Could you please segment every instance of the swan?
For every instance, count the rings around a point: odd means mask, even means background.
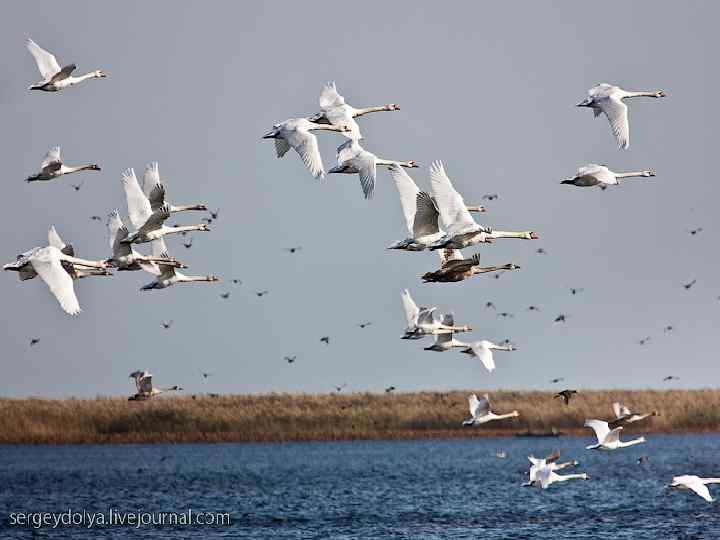
[[[261,138],[266,139],[274,139],[277,158],[283,157],[291,147],[296,151],[314,178],[323,178],[325,174],[316,136],[310,131],[319,130],[335,131],[344,133],[351,131],[350,127],[315,123],[305,118],[294,118],[274,125],[272,130]]]
[[[720,478],[702,478],[695,475],[683,475],[673,477],[672,481],[673,482],[666,487],[670,488],[686,490],[689,489],[693,491],[708,502],[713,502],[714,499],[711,496],[707,487],[707,484],[715,484],[720,483]]]
[[[321,111],[308,119],[313,122],[338,126],[346,126],[350,128],[350,132],[345,134],[348,137],[355,137],[362,138],[359,127],[354,118],[373,112],[390,111],[397,111],[401,109],[398,104],[392,104],[356,109],[346,103],[344,97],[339,94],[336,87],[335,82],[328,82],[322,87],[319,99],[319,103]]]
[[[609,422],[609,426],[612,428],[622,425],[637,422],[651,416],[660,416],[656,410],[649,413],[642,414],[644,413],[631,412],[630,409],[619,402],[614,402],[612,406],[615,417],[613,421]]]
[[[177,385],[166,388],[158,388],[153,386],[152,381],[153,375],[146,371],[136,371],[130,374],[130,378],[134,379],[137,390],[137,393],[129,398],[129,400],[143,400],[150,399],[162,393],[170,391],[180,391],[184,389]]]
[[[529,473],[529,481],[521,485],[524,486],[531,486],[535,485],[538,479],[537,475],[542,468],[547,467],[554,471],[561,470],[567,467],[573,466],[577,466],[578,462],[574,460],[562,463],[558,463],[560,456],[559,450],[555,450],[554,452],[545,458],[536,458],[532,455],[528,456],[531,466]]]
[[[151,162],[146,166],[143,177],[143,190],[150,203],[152,212],[155,212],[167,204],[171,213],[175,213],[185,211],[208,211],[207,205],[203,204],[187,205],[175,205],[171,204],[166,201],[166,192],[165,187],[160,178],[159,171],[159,166],[157,162]]]
[[[423,350],[439,352],[443,352],[453,349],[451,348],[466,347],[470,345],[454,338],[454,334],[451,330],[450,332],[438,333],[435,334],[435,339],[432,345],[424,348]],[[451,314],[443,314],[440,319],[441,324],[448,327],[454,326],[454,316]]]
[[[29,86],[27,90],[38,90],[54,92],[79,83],[85,80],[95,78],[104,78],[108,75],[101,70],[93,71],[77,77],[71,76],[71,74],[76,68],[76,64],[69,64],[61,69],[55,56],[49,52],[43,49],[32,40],[29,37],[26,41],[27,48],[32,55],[43,78],[42,80]]]
[[[486,369],[491,373],[495,368],[493,351],[514,351],[518,349],[511,344],[503,345],[499,345],[487,340],[481,340],[476,342],[465,344],[466,348],[460,352],[479,358]]]
[[[467,325],[463,326],[446,325],[435,318],[435,313],[436,307],[429,308],[425,307],[418,307],[415,303],[407,289],[402,292],[402,300],[407,322],[407,327],[404,335],[401,339],[419,339],[429,335],[433,335],[445,333],[470,331],[471,327]]]
[[[117,210],[109,214],[107,224],[109,235],[109,243],[112,250],[112,255],[107,261],[111,266],[121,271],[134,271],[141,270],[144,265],[152,265],[155,263],[160,262],[180,268],[186,268],[188,267],[174,258],[167,258],[148,256],[142,255],[134,249],[133,245],[125,242],[129,234],[128,230],[121,219]],[[152,241],[158,244],[157,253],[163,253],[167,251],[163,238]]]
[[[144,243],[159,239],[168,234],[192,231],[210,231],[207,224],[183,226],[168,226],[163,223],[170,217],[170,207],[166,204],[153,213],[149,200],[140,188],[138,181],[133,169],[129,168],[122,173],[122,181],[126,196],[129,217],[132,224],[137,230],[121,242],[126,243]]]
[[[487,393],[483,395],[482,399],[478,399],[476,395],[472,394],[468,397],[469,407],[471,417],[462,423],[463,426],[472,426],[481,424],[496,420],[518,417],[519,413],[516,409],[510,413],[499,415],[493,412],[492,413],[489,395]]]
[[[539,239],[538,235],[533,231],[523,232],[496,231],[476,223],[467,208],[462,197],[454,188],[451,181],[447,175],[441,161],[436,161],[431,164],[430,173],[432,189],[442,221],[447,229],[447,233],[444,237],[428,246],[431,250],[445,248],[459,249],[481,243],[488,243],[496,239],[504,238]]]
[[[629,128],[627,112],[627,106],[623,101],[623,99],[642,96],[657,98],[666,97],[666,93],[661,90],[650,92],[633,92],[624,90],[616,86],[604,82],[588,90],[588,97],[576,106],[581,107],[593,108],[594,118],[604,113],[608,119],[619,148],[626,150],[629,146]]]
[[[578,391],[574,389],[565,389],[555,394],[552,398],[560,398],[564,401],[565,405],[569,405],[569,402],[574,395],[578,394]]]
[[[151,265],[142,265],[143,269],[158,277],[152,282],[145,285],[140,289],[144,291],[156,289],[163,289],[174,285],[178,283],[201,282],[216,282],[220,279],[213,275],[201,276],[187,275],[177,272],[174,264],[167,264],[163,262],[156,262]],[[167,252],[159,252],[160,246],[153,242],[153,257],[166,259],[170,257]]]
[[[374,192],[378,165],[391,166],[396,164],[402,167],[410,168],[414,168],[418,167],[415,161],[397,161],[385,160],[366,150],[361,146],[357,137],[348,140],[337,148],[337,157],[338,165],[329,170],[328,174],[334,173],[349,174],[358,174],[363,192],[366,199],[372,199]]]
[[[646,441],[645,437],[640,437],[626,442],[620,441],[619,437],[622,427],[617,427],[611,430],[608,423],[604,421],[595,419],[585,419],[584,427],[590,427],[595,433],[598,443],[594,445],[586,446],[586,449],[609,450],[613,450],[638,444],[645,443]]]
[[[86,170],[100,171],[101,169],[98,165],[92,164],[81,166],[68,166],[62,163],[61,150],[59,146],[54,146],[47,153],[41,164],[41,169],[40,173],[30,176],[26,180],[27,182],[40,181],[48,181],[63,175]]]
[[[420,191],[414,180],[410,177],[402,166],[394,163],[388,167],[399,194],[401,206],[405,217],[407,229],[410,235],[407,239],[393,243],[387,249],[398,249],[412,251],[422,251],[430,244],[445,236],[445,232],[441,229],[439,221],[440,215],[436,203],[428,193]],[[468,211],[481,213],[486,210],[481,206],[467,206]]]
[[[30,264],[33,270],[46,284],[64,311],[71,315],[78,314],[81,310],[73,286],[73,279],[62,263],[91,268],[107,269],[108,265],[105,261],[92,261],[78,258],[64,253],[54,245],[40,248],[35,248],[21,255],[15,262],[4,266],[4,270],[13,270],[18,271],[27,264]]]
[[[587,480],[590,478],[586,473],[562,475],[555,473],[553,469],[549,466],[545,466],[540,468],[537,472],[535,485],[537,485],[541,488],[544,489],[548,488],[551,484],[558,482],[562,482],[576,479]]]
[[[617,173],[612,171],[605,166],[591,163],[578,168],[575,176],[561,181],[561,184],[567,184],[582,187],[590,187],[599,185],[603,189],[610,185],[619,185],[619,179],[634,177],[653,177],[657,175],[654,170],[645,170],[633,172]]]
[[[480,254],[475,254],[469,258],[464,258],[460,250],[445,249],[438,251],[441,263],[441,268],[435,271],[425,273],[422,277],[423,282],[459,282],[478,274],[493,272],[504,270],[516,270],[521,267],[511,263],[500,266],[480,267]]]

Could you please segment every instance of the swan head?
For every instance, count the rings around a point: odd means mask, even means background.
[[[468,206],[466,207],[469,212],[484,213],[486,212],[486,208],[480,205],[476,205],[474,206]]]
[[[396,111],[400,110],[400,106],[397,104],[388,104],[384,106],[384,107],[386,111]]]
[[[658,98],[667,97],[667,96],[666,92],[662,90],[659,90],[655,92],[655,97]]]
[[[101,171],[101,167],[99,165],[95,164],[91,164],[86,167],[87,170]]]
[[[108,74],[101,70],[97,70],[94,72],[94,76],[97,78],[106,78]]]
[[[416,161],[412,160],[409,160],[405,165],[405,167],[410,168],[418,168],[419,166]]]
[[[514,417],[519,417],[519,412],[517,410],[513,410],[515,411],[512,411],[511,415]]]
[[[521,268],[520,266],[513,263],[509,263],[504,266],[504,269],[509,270],[518,270]]]
[[[575,105],[578,107],[590,107],[593,102],[593,99],[590,97],[588,97],[581,102]]]
[[[586,480],[590,480],[591,477],[586,473],[581,473],[581,479]]]
[[[529,240],[535,240],[539,239],[539,235],[535,232],[533,231],[527,232],[525,238]]]
[[[206,278],[208,282],[217,282],[221,280],[216,276],[214,275],[208,275]]]
[[[268,139],[277,138],[278,131],[276,127],[274,126],[272,130],[262,136],[262,139]]]
[[[563,184],[575,185],[576,178],[571,178],[563,180],[559,183]]]
[[[642,176],[645,177],[654,177],[656,176],[656,172],[653,170],[644,170],[646,171],[642,171]]]
[[[199,225],[197,230],[199,231],[203,231],[207,232],[211,230],[207,224],[203,224]]]

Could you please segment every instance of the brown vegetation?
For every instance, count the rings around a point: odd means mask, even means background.
[[[29,399],[0,399],[0,443],[108,443],[298,441],[322,440],[446,438],[510,435],[523,431],[548,431],[554,427],[566,434],[591,434],[583,425],[585,418],[609,419],[612,415],[611,403],[617,399],[639,412],[659,411],[660,415],[625,428],[631,433],[713,431],[720,429],[720,390],[662,391],[619,391],[582,391],[566,406],[550,392],[498,391],[491,394],[494,412],[502,413],[518,409],[521,417],[470,428],[461,426],[462,420],[468,417],[467,400],[468,391],[383,394],[364,393],[319,395],[297,394],[281,394],[238,396],[188,396],[135,402],[122,398],[73,399],[61,400]]]

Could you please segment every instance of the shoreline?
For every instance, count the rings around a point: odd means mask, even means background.
[[[626,427],[623,434],[680,434],[720,432],[720,390],[584,390],[567,406],[552,397],[553,392],[525,391],[498,391],[491,393],[493,410],[500,413],[518,409],[520,417],[472,427],[460,425],[468,417],[467,396],[471,391],[399,393],[395,394],[283,394],[210,396],[206,395],[182,396],[130,403],[126,397],[100,397],[92,399],[0,399],[0,444],[95,444],[327,442],[457,439],[515,436],[522,432],[548,433],[554,428],[561,432],[560,437],[535,436],[531,438],[592,437],[592,432],[583,426],[585,418],[611,419],[611,402],[620,401],[638,412],[657,411],[661,414]]]

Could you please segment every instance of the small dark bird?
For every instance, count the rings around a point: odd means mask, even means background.
[[[668,325],[664,328],[664,332],[672,332],[674,329],[675,328],[671,325]]]
[[[555,323],[562,322],[566,322],[566,319],[567,315],[563,314],[559,314],[554,320]]]
[[[363,329],[371,325],[373,323],[369,322],[366,322],[362,323],[358,323],[357,326],[362,329]]]
[[[499,279],[501,275],[500,273],[497,273],[496,275],[495,273],[493,277],[496,279]]]
[[[342,385],[338,386],[334,386],[336,392],[340,393],[347,385],[347,383],[343,383]]]
[[[538,248],[536,251],[537,254],[545,255],[548,253],[542,248]]]
[[[230,295],[230,292],[220,293],[221,298],[226,299],[228,299]]]
[[[301,250],[302,248],[302,246],[296,246],[294,247],[284,248],[285,250],[286,251],[292,254],[293,254]]]
[[[200,373],[203,379],[207,379],[208,377],[212,376],[212,373],[211,373],[200,371]]]
[[[390,386],[386,388],[385,387],[385,392],[388,393],[390,393],[397,389],[396,388],[395,386]]]
[[[563,399],[566,405],[569,405],[570,400],[573,395],[578,393],[578,391],[576,390],[566,389],[554,395],[554,399],[559,397]]]
[[[489,201],[495,200],[499,197],[498,196],[497,194],[486,194],[482,196],[483,201],[484,200],[491,200]]]
[[[572,295],[576,295],[584,291],[584,288],[571,288],[570,291]]]
[[[648,456],[645,455],[638,457],[637,462],[638,464],[643,465],[647,464],[649,461],[649,460]]]
[[[488,301],[487,303],[486,301],[485,307],[489,309],[496,309],[495,304],[494,306],[493,302]]]
[[[563,377],[559,377],[550,380],[550,383],[555,384],[564,381],[564,379]]]
[[[517,348],[513,342],[508,338],[505,338],[501,343],[501,345],[506,346],[510,345],[515,349]]]
[[[696,283],[697,279],[694,279],[688,283],[682,285],[686,290],[688,290]]]
[[[213,211],[209,211],[210,214],[212,219],[215,220],[217,220],[219,215],[219,209],[214,212]]]
[[[283,357],[285,361],[289,364],[290,364],[294,363],[296,359],[296,355],[291,355],[293,356],[285,356]]]
[[[534,305],[532,305],[527,308],[528,311],[534,311],[539,312],[540,310],[540,308]]]
[[[192,247],[193,243],[193,239],[192,237],[186,242],[182,242],[182,244],[186,249],[190,249]]]
[[[37,345],[40,341],[40,339],[38,338],[31,338],[30,343],[30,345],[31,347]]]
[[[259,297],[261,297],[266,295],[270,292],[267,290],[263,290],[259,291],[256,291],[256,295]]]
[[[242,280],[238,279],[239,278],[235,278],[230,281],[234,284],[242,284]]]
[[[169,330],[173,323],[173,322],[174,321],[170,320],[166,322],[163,322],[162,324],[163,328],[167,330],[168,328]]]
[[[207,223],[208,225],[212,223],[212,218],[209,218],[205,217],[201,219],[201,221]]]
[[[80,190],[84,184],[84,180],[80,182],[81,183],[76,185],[74,184],[70,184],[71,186],[76,192]]]
[[[499,316],[505,318],[512,318],[515,316],[511,313],[505,312],[501,312],[496,314]]]
[[[704,229],[701,227],[697,227],[699,228],[692,229],[688,231],[691,235],[695,235],[702,231]]]
[[[170,458],[170,456],[162,456],[160,460],[162,462],[163,462]]]
[[[668,375],[670,376],[667,376],[662,379],[664,382],[676,380],[679,380],[679,377],[672,375]]]
[[[102,218],[100,216],[94,215],[90,217],[91,220],[96,221],[102,221]]]
[[[184,237],[189,233],[186,231],[181,231],[183,232],[179,233],[182,237]],[[173,224],[175,225],[171,225],[174,227],[178,227],[181,226],[177,223]]]
[[[328,336],[323,336],[325,337],[321,337],[320,341],[326,343],[324,344],[329,345],[330,339],[330,337]]]
[[[649,336],[639,340],[638,343],[640,346],[644,345],[649,341],[651,340],[651,337]]]

